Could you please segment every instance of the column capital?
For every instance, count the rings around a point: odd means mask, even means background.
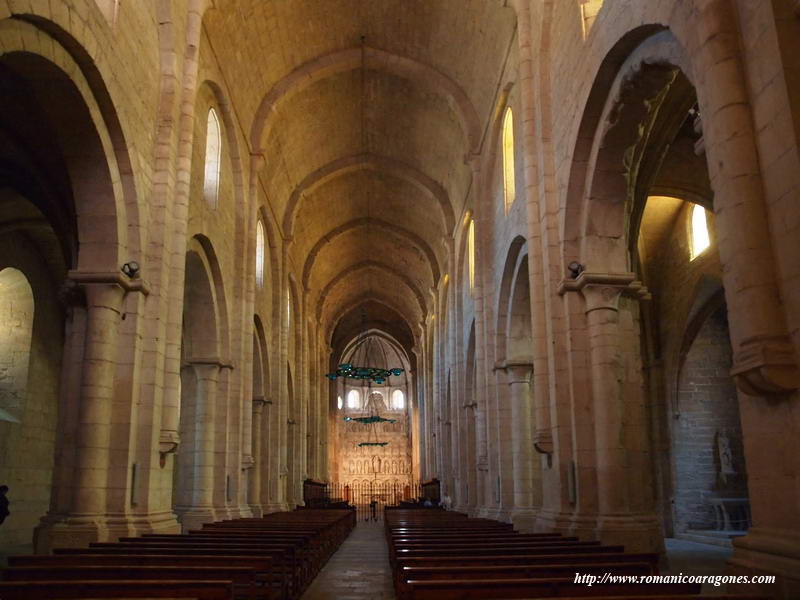
[[[220,360],[215,358],[204,357],[202,358],[191,358],[185,361],[183,366],[192,368],[199,379],[205,379],[216,378],[224,365]]]
[[[147,296],[150,291],[146,281],[140,278],[132,279],[126,276],[122,272],[112,271],[108,272],[104,271],[90,271],[70,270],[67,275],[67,279],[76,283],[85,289],[87,285],[94,284],[102,284],[114,286],[119,286],[125,293],[132,292],[140,292]]]
[[[789,393],[800,388],[800,374],[793,346],[786,336],[766,336],[756,336],[743,340],[735,351],[731,373],[739,389],[749,395],[777,395]]]
[[[507,377],[507,383],[510,385],[523,383],[524,384],[530,384],[533,371],[533,363],[531,359],[524,358],[522,359],[514,359],[505,361],[502,368],[506,371]]]
[[[252,403],[252,410],[253,414],[259,415],[262,413],[264,405],[266,404],[266,399],[262,396],[258,396],[253,398]]]
[[[569,292],[580,292],[586,302],[586,313],[600,309],[617,311],[619,299],[623,294],[641,300],[648,300],[652,298],[646,287],[636,279],[635,273],[600,273],[583,271],[575,279],[565,279],[560,282],[558,292],[561,296]]]
[[[554,450],[552,431],[549,429],[539,429],[535,431],[533,438],[534,444],[534,449],[541,454],[552,454]]]

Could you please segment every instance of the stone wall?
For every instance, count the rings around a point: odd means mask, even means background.
[[[19,423],[0,422],[0,485],[8,485],[11,515],[0,528],[0,553],[13,548],[30,547],[32,530],[50,506],[56,436],[57,400],[63,338],[63,322],[50,277],[37,248],[24,236],[12,235],[0,239],[0,407],[18,419]]]
[[[674,506],[676,531],[681,532],[691,529],[713,529],[715,525],[714,510],[708,499],[713,496],[730,497],[746,497],[746,477],[741,441],[741,427],[736,389],[730,374],[731,356],[728,325],[724,307],[720,307],[706,319],[694,340],[683,364],[679,377],[676,420],[673,426],[673,448],[675,475]],[[719,445],[720,435],[730,441],[736,475],[721,476]]]

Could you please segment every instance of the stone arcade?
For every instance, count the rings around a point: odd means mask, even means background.
[[[665,538],[733,543],[727,572],[779,576],[768,592],[787,598],[800,598],[800,1],[778,0],[0,0],[0,483],[10,486],[11,516],[0,528],[0,554],[51,549],[150,533],[173,533],[212,521],[266,514],[302,504],[304,479],[351,485],[380,479],[403,487],[437,477],[458,511],[509,522],[525,532],[553,531],[645,552],[663,552]],[[377,388],[349,386],[325,378],[366,331],[404,374]],[[397,422],[380,425],[389,445],[373,452],[357,447],[364,432],[343,417],[361,414],[372,401]]]

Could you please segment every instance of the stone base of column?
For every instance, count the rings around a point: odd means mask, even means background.
[[[133,525],[135,528],[135,535],[139,536],[150,533],[167,534],[180,533],[181,528],[176,516],[172,511],[164,511],[143,515],[135,515],[132,520]]]
[[[258,518],[262,517],[265,513],[261,504],[249,504],[249,508],[253,518]]]
[[[536,518],[533,529],[533,533],[561,533],[567,535],[578,535],[573,533],[574,515],[566,513],[549,511],[545,509],[541,509],[537,511]],[[592,520],[593,525],[597,522]],[[583,537],[586,538],[586,533]]]
[[[194,529],[200,529],[204,524],[211,523],[220,520],[212,507],[194,507],[186,509],[178,508],[175,509],[178,516],[178,520],[180,523],[183,534]]]
[[[528,509],[515,509],[511,511],[510,518],[515,530],[525,533],[533,533],[537,517],[538,511],[529,507]]]
[[[228,516],[224,517],[220,517],[220,519],[230,519],[249,518],[253,516],[252,512],[249,505],[241,505],[237,506],[228,506],[226,512]]]
[[[263,514],[267,514],[277,512],[285,512],[289,510],[287,503],[269,503],[262,506]]]
[[[615,515],[598,515],[595,536],[605,544],[615,545],[620,544],[625,546],[625,552],[647,552],[664,553],[664,543],[660,525],[655,514],[650,514],[628,515],[623,516]]]
[[[51,554],[53,549],[57,548],[78,547],[88,547],[91,542],[109,541],[109,529],[104,517],[83,517],[45,516],[40,523],[34,530],[33,539],[34,553],[39,554]]]
[[[577,514],[570,516],[565,524],[565,529],[558,529],[558,531],[569,535],[578,537],[582,540],[592,540],[597,539],[597,527],[598,519],[596,515]]]
[[[757,528],[751,528],[745,536],[734,538],[733,543],[734,550],[732,558],[728,562],[728,573],[738,575],[758,576],[763,575],[775,575],[775,583],[767,584],[728,584],[728,591],[740,593],[765,594],[775,598],[788,599],[800,598],[800,532],[789,530],[780,530]]]
[[[511,509],[502,507],[492,509],[487,518],[493,519],[499,521],[508,523],[511,522]]]

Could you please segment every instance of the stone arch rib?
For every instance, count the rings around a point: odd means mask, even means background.
[[[455,218],[448,194],[442,186],[432,178],[419,170],[399,160],[369,153],[362,153],[337,159],[308,174],[296,187],[288,200],[283,221],[283,230],[288,237],[292,236],[295,219],[304,194],[310,193],[325,183],[343,175],[360,170],[369,170],[385,172],[414,185],[439,205],[445,224],[446,231],[452,231],[455,222]]]
[[[459,119],[463,131],[468,141],[468,154],[476,153],[480,144],[481,134],[480,121],[474,106],[465,92],[455,81],[431,66],[407,57],[370,47],[364,47],[365,68],[391,73],[412,81],[425,83],[434,90],[443,94]],[[251,143],[255,153],[263,152],[262,144],[272,123],[271,117],[281,102],[317,82],[339,73],[361,68],[362,54],[361,46],[320,56],[299,66],[275,84],[263,98],[256,113],[251,130]]]
[[[317,241],[308,255],[303,270],[302,281],[304,289],[308,287],[312,268],[319,253],[327,243],[348,232],[363,227],[372,227],[389,232],[407,240],[423,252],[427,258],[433,275],[434,284],[440,279],[441,271],[437,258],[430,246],[419,236],[404,228],[389,222],[367,217],[349,221],[330,231]]]
[[[410,279],[400,271],[382,263],[375,261],[367,260],[349,266],[341,271],[332,279],[326,285],[320,293],[321,302],[317,305],[317,321],[320,320],[325,300],[333,288],[347,277],[359,271],[369,269],[373,269],[385,272],[397,278],[410,289],[417,301],[420,311],[423,316],[426,312],[426,304],[423,295]]]

